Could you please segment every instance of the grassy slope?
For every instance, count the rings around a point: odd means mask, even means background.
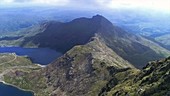
[[[45,25],[41,24],[43,25],[37,25],[27,28],[25,28],[21,30],[11,33],[6,33],[1,35],[0,40],[0,46],[8,46],[6,47],[13,46],[21,46],[24,41],[24,40],[26,37],[30,37],[35,35],[44,31],[46,27],[45,26],[47,25],[43,24]],[[28,44],[29,47],[37,47],[37,45],[33,44]],[[11,38],[18,38],[16,39],[10,39]],[[8,38],[9,38],[9,39],[5,39]]]
[[[169,83],[170,75],[169,77],[170,69],[169,71],[170,65],[170,58],[149,62],[147,66],[142,69],[141,71],[134,68],[120,58],[114,55],[111,50],[107,48],[105,49],[104,45],[100,44],[100,42],[96,42],[92,41],[86,45],[81,46],[77,46],[68,52],[62,57],[48,66],[48,67],[41,70],[39,68],[17,69],[9,72],[4,76],[4,80],[8,83],[13,84],[27,90],[33,90],[36,94],[36,96],[49,96],[63,95],[76,96],[84,94],[84,95],[91,96],[97,95],[101,96],[105,95],[110,96],[116,95],[123,96],[127,95],[134,96],[159,96],[166,95],[170,89],[170,81]],[[123,62],[123,66],[119,66],[119,62]],[[28,63],[23,63],[27,65],[31,65]],[[29,60],[25,58],[26,61],[28,62]],[[130,66],[130,70],[128,67],[125,66]],[[117,58],[116,60],[112,60],[115,58]],[[2,59],[1,62],[5,62]]]
[[[38,76],[38,74],[35,75],[36,72],[41,70],[42,68],[39,66],[32,63],[29,58],[25,57],[17,56],[14,54],[6,53],[8,54],[0,54],[0,80],[5,82],[19,87],[23,89],[32,91],[34,92],[41,89],[45,89],[43,88],[46,87],[45,82],[45,78],[41,77],[43,76]],[[37,96],[43,96],[41,95],[43,94],[39,95]],[[36,89],[37,87],[37,90],[32,90],[35,89]],[[30,75],[31,74],[33,75]]]
[[[118,73],[127,70],[131,70],[131,67],[133,70],[137,70],[131,65],[126,61],[125,61],[110,49],[104,44],[97,39],[94,40],[86,45],[78,46],[75,47],[69,51],[63,56],[56,61],[49,65],[48,66],[48,67],[38,71],[38,70],[27,71],[23,70],[16,70],[5,75],[5,76],[4,80],[9,83],[21,87],[21,88],[34,91],[36,96],[47,96],[51,94],[51,96],[56,96],[56,94],[74,96],[82,95],[83,94],[89,96],[94,96],[94,94],[99,94],[101,90],[107,83],[110,79],[114,78],[117,83],[117,79],[112,74]],[[19,75],[15,74],[19,72]]]
[[[136,74],[137,75],[131,78],[128,77],[127,79],[122,82],[119,83],[119,84],[112,88],[110,92],[108,92],[108,96],[117,95],[123,96],[127,94],[131,96],[163,96],[167,95],[170,89],[169,75],[170,69],[170,58],[166,58],[168,59],[164,59],[157,61],[155,61],[148,63],[149,64],[145,67],[144,67],[142,71]]]

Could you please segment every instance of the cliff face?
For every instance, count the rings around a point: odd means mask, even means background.
[[[126,95],[135,96],[169,96],[170,88],[170,81],[169,83],[170,76],[169,71],[170,73],[170,58],[168,58],[164,59],[155,61],[149,62],[146,67],[143,68],[140,72],[135,75],[137,76],[131,77],[127,77],[127,79],[122,82],[121,82],[111,89],[107,94],[109,96],[113,94],[114,95],[122,96]]]

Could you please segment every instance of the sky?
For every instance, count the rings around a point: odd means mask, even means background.
[[[147,8],[151,9],[165,11],[169,11],[170,13],[170,0],[0,0],[0,5],[5,5],[3,6],[8,5],[48,5],[52,6],[50,5],[59,6],[71,6],[81,8],[81,7],[94,8],[100,8],[98,7],[103,8]]]

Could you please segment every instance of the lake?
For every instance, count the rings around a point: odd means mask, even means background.
[[[0,84],[0,96],[34,96],[32,92],[26,91],[21,90],[15,87],[1,83]]]
[[[20,56],[28,55],[27,56],[34,62],[32,63],[37,63],[43,65],[49,64],[50,63],[54,60],[61,56],[62,55],[61,53],[56,51],[49,48],[29,48],[13,47],[0,47],[0,53],[15,53]]]

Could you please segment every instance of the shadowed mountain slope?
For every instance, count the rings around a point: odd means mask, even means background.
[[[70,22],[65,23],[57,22],[50,22],[46,23],[46,25],[44,31],[33,36],[24,38],[24,40],[21,45],[22,46],[30,46],[34,45],[40,47],[49,47],[58,51],[64,53],[76,45],[82,45],[87,43],[93,37],[97,37],[101,40],[109,47],[115,52],[126,60],[127,60],[139,68],[142,68],[148,61],[162,58],[167,56],[170,55],[170,52],[157,44],[144,38],[143,37],[131,34],[118,27],[113,25],[112,23],[102,16],[98,15],[97,15],[90,18],[81,18],[75,19]]]

